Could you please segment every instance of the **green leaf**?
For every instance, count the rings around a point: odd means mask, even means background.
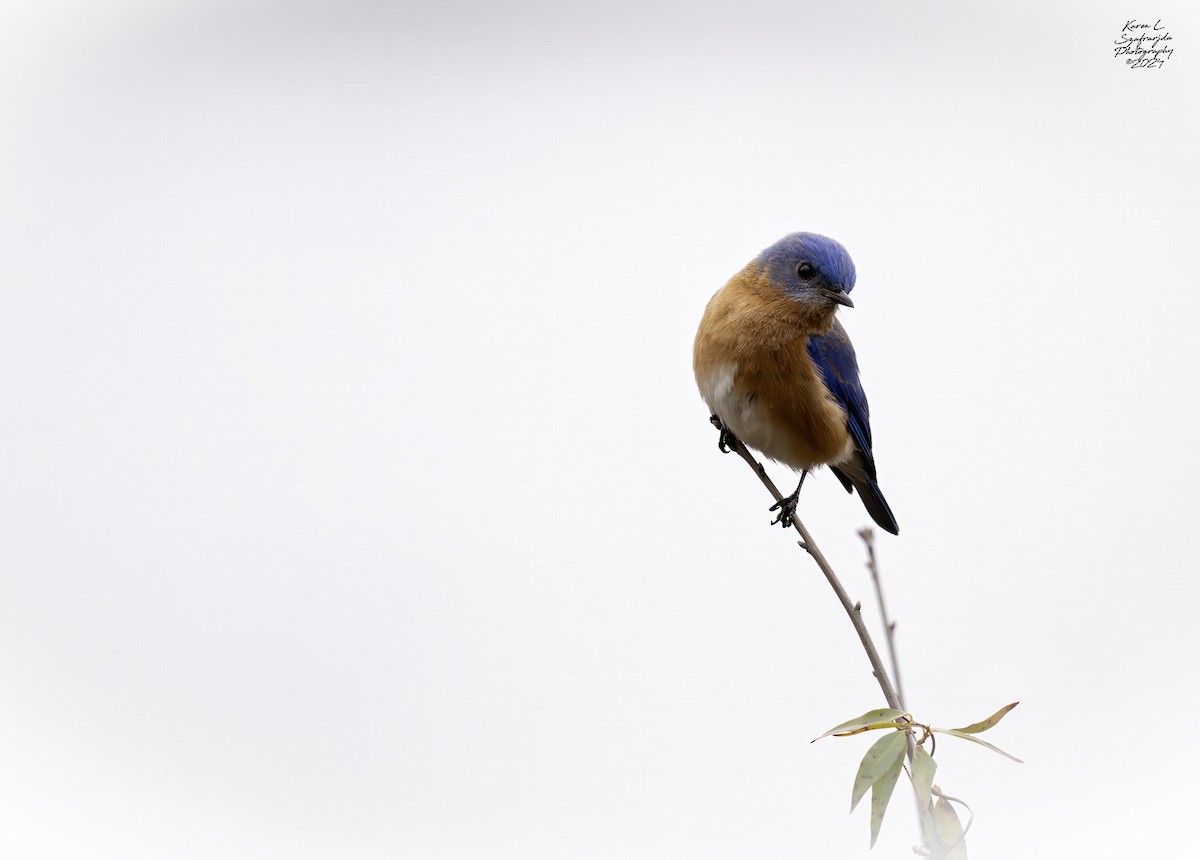
[[[968,726],[955,729],[954,731],[970,734],[982,732],[994,727],[1005,715],[1019,704],[1019,702],[1014,702],[1003,707],[994,714],[981,722],[974,723]]]
[[[899,731],[895,731],[881,738],[873,744],[864,757],[857,772],[852,790],[851,813],[869,788],[886,775],[893,767],[902,764],[905,750],[906,733]]]
[[[932,799],[932,786],[937,767],[937,763],[934,760],[922,746],[917,746],[912,764],[912,781],[919,809],[924,813],[929,809]]]
[[[991,744],[958,729],[932,729],[932,731],[950,735],[981,745],[1018,763],[1023,763],[1022,760]]]
[[[884,708],[867,712],[861,716],[845,722],[829,730],[811,742],[830,736],[844,736],[856,734],[870,730],[897,727],[896,719],[910,717],[907,713],[902,711]]]
[[[873,847],[877,839],[884,815],[903,765],[904,755],[904,743],[900,747],[900,753],[891,768],[875,782],[872,791],[871,814],[871,847]],[[904,733],[897,732],[900,737],[904,739]]]
[[[951,803],[943,797],[939,797],[934,809],[934,818],[939,844],[949,849],[945,853],[939,855],[947,860],[968,860],[967,850],[962,825]]]

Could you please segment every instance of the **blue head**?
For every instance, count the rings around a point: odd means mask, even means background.
[[[835,305],[854,307],[848,295],[855,285],[855,267],[846,249],[837,241],[815,233],[799,232],[790,234],[763,251],[757,259],[774,286],[803,304],[835,310]]]

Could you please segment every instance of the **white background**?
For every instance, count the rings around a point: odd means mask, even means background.
[[[794,229],[827,233],[846,244],[858,266],[857,307],[841,315],[855,340],[871,405],[881,483],[902,528],[877,540],[911,709],[938,725],[965,725],[1018,698],[1022,703],[988,738],[1027,760],[1022,766],[953,739],[938,745],[938,784],[976,809],[971,857],[1183,856],[1194,843],[1192,715],[1200,708],[1194,546],[1199,423],[1195,250],[1200,221],[1200,16],[1185,2],[959,4],[651,3],[331,3],[5,3],[0,19],[0,850],[8,858],[685,858],[904,857],[919,837],[904,785],[870,855],[867,809],[847,816],[851,779],[868,738],[808,740],[882,701],[848,621],[792,534],[767,528],[769,498],[741,460],[720,455],[690,371],[691,338],[708,296],[762,248]],[[858,529],[868,518],[825,472],[806,486],[799,511],[875,624]],[[1164,19],[1176,52],[1161,70],[1130,70],[1112,51],[1129,18]]]

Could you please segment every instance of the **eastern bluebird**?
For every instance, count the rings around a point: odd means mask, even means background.
[[[849,492],[856,489],[872,519],[884,530],[898,535],[898,525],[877,483],[867,403],[851,341],[835,315],[838,306],[854,307],[848,295],[855,285],[855,267],[843,245],[820,234],[801,232],[788,235],[764,251],[729,280],[709,301],[694,342],[694,372],[703,398],[722,429],[722,451],[729,433],[767,456],[803,473],[794,494],[771,508],[781,510],[777,521],[788,527],[806,472],[825,463]]]

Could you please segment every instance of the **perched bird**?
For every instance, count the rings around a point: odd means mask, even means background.
[[[854,307],[849,295],[855,284],[855,267],[843,245],[816,233],[792,233],[764,250],[711,298],[694,341],[694,370],[700,393],[722,429],[721,450],[731,434],[764,455],[803,472],[796,492],[771,509],[780,508],[779,523],[788,526],[806,473],[818,465],[827,465],[848,491],[857,490],[870,516],[882,528],[896,535],[899,527],[877,483],[867,403],[850,339],[835,316],[838,306]]]

